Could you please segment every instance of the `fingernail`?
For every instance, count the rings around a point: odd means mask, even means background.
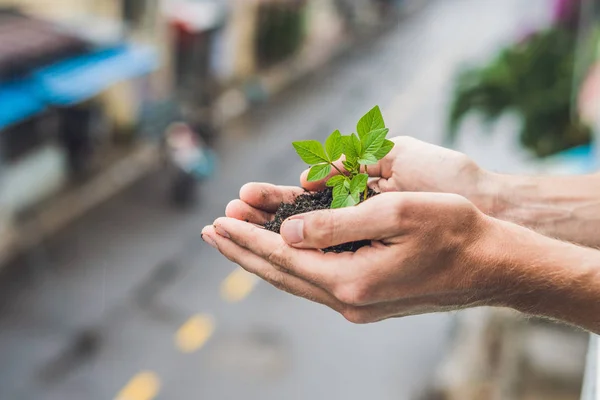
[[[304,221],[301,219],[293,219],[285,222],[282,226],[280,232],[282,236],[287,243],[294,244],[298,244],[304,240],[303,233]]]
[[[217,249],[217,245],[215,241],[209,236],[205,234],[202,234],[201,236],[204,241],[212,247],[216,249]]]
[[[218,226],[215,225],[214,228],[217,233],[218,234],[223,237],[229,239],[230,239],[230,236],[222,227]]]

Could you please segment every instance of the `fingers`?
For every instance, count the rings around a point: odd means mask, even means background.
[[[229,218],[220,218],[215,221],[214,226],[217,232],[235,243],[267,261],[282,270],[328,290],[334,286],[337,277],[344,264],[350,262],[349,256],[342,255],[334,260],[330,257],[332,254],[327,255],[317,250],[309,251],[296,249],[286,244],[280,235],[241,221]]]
[[[390,179],[380,178],[375,180],[369,184],[370,188],[380,193],[389,192],[393,192],[398,191],[398,189],[397,184]]]
[[[345,243],[363,240],[375,240],[380,241],[397,235],[400,225],[400,213],[402,206],[402,193],[388,193],[378,195],[357,206],[338,209],[317,211],[291,217],[282,224],[281,235],[286,242],[292,246],[299,248],[321,249]]]
[[[300,187],[280,186],[264,183],[248,183],[241,188],[240,193],[240,200],[252,207],[256,209],[264,211],[268,213],[274,213],[282,202],[289,203],[293,202],[297,196],[306,192]]]
[[[348,321],[361,324],[373,322],[386,318],[387,314],[382,314],[379,305],[357,306],[345,303],[331,293],[300,278],[280,270],[263,258],[253,253],[249,250],[218,234],[213,226],[206,226],[202,232],[203,239],[212,245],[229,260],[239,265],[247,271],[258,276],[280,290],[327,306],[343,315]]]
[[[277,269],[267,261],[248,250],[236,244],[232,241],[216,233],[213,227],[206,227],[202,233],[205,238],[211,240],[222,254],[231,261],[239,265],[249,272],[258,276],[279,289],[294,295],[325,305],[339,312],[343,310],[344,306],[338,300],[321,288],[299,278],[288,274]]]
[[[288,203],[293,202],[296,197],[304,192],[302,188],[294,187],[279,186],[263,183],[250,183],[243,186],[240,191],[240,199],[232,201],[227,205],[225,214],[228,217],[261,225],[273,219],[273,214],[282,202]]]
[[[225,213],[226,217],[237,219],[243,221],[249,222],[254,224],[263,225],[269,221],[273,218],[273,214],[253,207],[246,203],[240,200],[233,200],[227,205]]]

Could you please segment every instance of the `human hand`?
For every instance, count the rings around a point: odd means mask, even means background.
[[[282,225],[281,236],[235,218],[221,218],[203,229],[203,238],[229,259],[284,291],[327,305],[354,323],[366,323],[394,317],[457,309],[477,305],[491,304],[497,301],[496,293],[502,293],[501,278],[495,268],[482,268],[479,263],[482,241],[489,240],[488,235],[494,220],[486,216],[467,200],[457,195],[432,193],[384,193],[354,207],[319,211],[292,217]],[[355,253],[326,254],[317,249],[360,240],[372,240],[372,245],[362,248]],[[263,198],[294,195],[296,189],[279,189],[271,187],[277,194]],[[262,209],[258,215],[253,207],[247,214],[253,217],[268,217],[268,208]],[[232,207],[250,205],[242,202]]]
[[[293,203],[296,197],[307,192],[300,187],[284,186],[278,186],[266,183],[247,183],[240,189],[239,198],[232,201],[227,205],[225,212],[227,217],[244,221],[259,225],[263,225],[267,222],[273,219],[274,215],[281,203]]]
[[[377,164],[368,167],[368,174],[375,179],[370,184],[373,189],[380,192],[390,192],[397,191],[455,193],[467,198],[483,211],[488,213],[493,205],[493,197],[490,193],[494,187],[494,175],[482,169],[472,160],[464,154],[415,139],[411,137],[401,136],[390,139],[396,144],[391,152]],[[301,174],[301,186],[310,191],[322,190],[330,177],[338,173],[334,171],[330,176],[323,180],[316,182],[307,181],[308,170]]]

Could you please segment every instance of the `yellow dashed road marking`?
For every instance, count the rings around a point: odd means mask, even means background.
[[[202,347],[211,336],[214,330],[215,326],[213,318],[208,315],[196,315],[191,318],[180,327],[175,336],[175,343],[179,350],[185,353],[191,353],[196,351]]]
[[[221,286],[221,296],[225,301],[233,303],[241,301],[250,294],[258,280],[255,276],[241,268],[238,268],[231,273],[223,282]]]
[[[160,380],[155,373],[148,371],[144,371],[134,376],[115,398],[115,400],[151,400],[155,398],[159,392],[160,388]]]

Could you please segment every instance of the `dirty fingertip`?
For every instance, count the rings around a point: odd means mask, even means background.
[[[251,182],[245,184],[241,187],[239,195],[241,200],[254,202],[261,198],[261,196],[265,197],[265,193],[269,193],[267,189],[269,185],[264,183]]]

